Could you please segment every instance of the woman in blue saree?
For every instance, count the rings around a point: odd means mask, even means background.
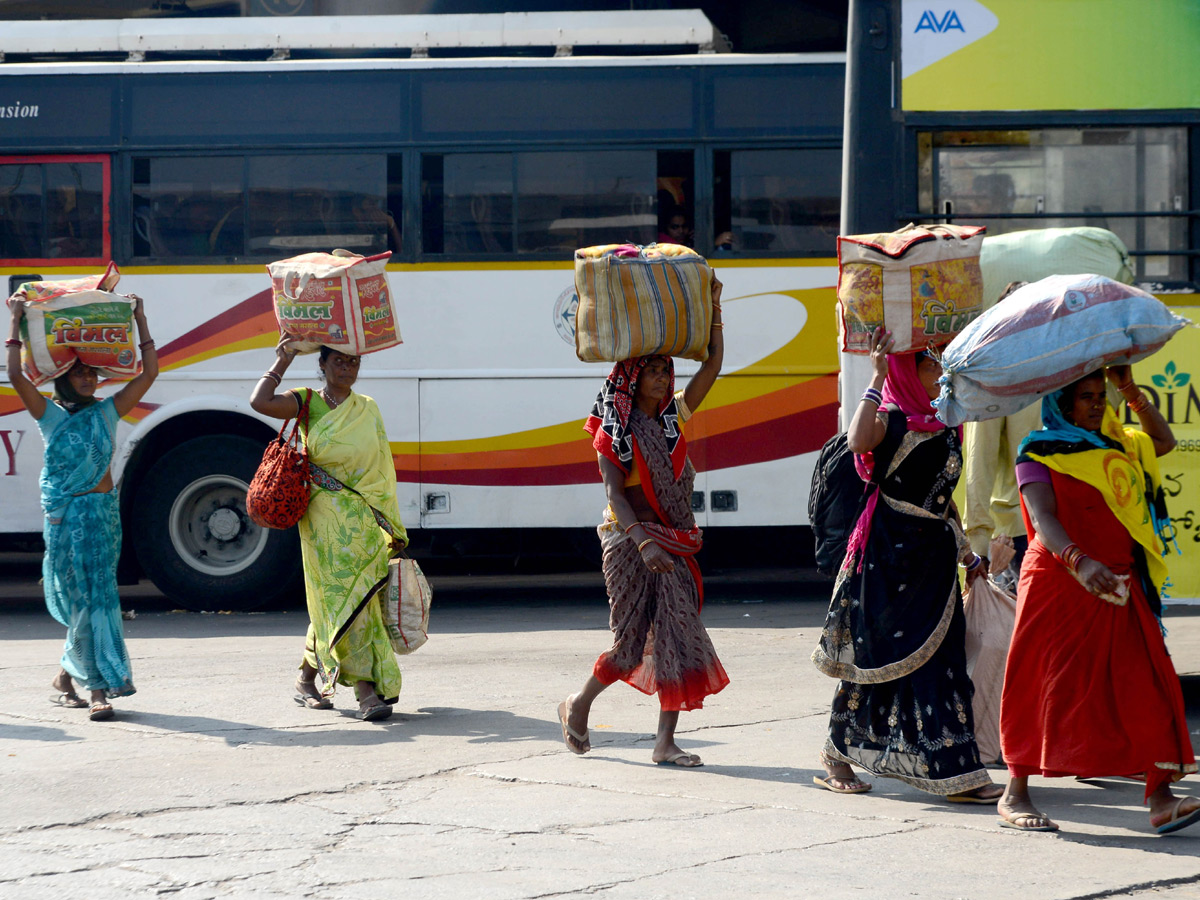
[[[134,408],[158,375],[157,354],[148,330],[142,301],[138,300],[134,315],[142,353],[142,371],[112,397],[97,400],[98,370],[79,362],[54,381],[53,401],[48,401],[25,375],[21,368],[19,328],[25,307],[12,298],[11,336],[6,341],[7,378],[38,425],[45,447],[40,486],[45,519],[43,577],[46,604],[51,615],[68,629],[60,670],[51,685],[59,692],[54,702],[70,708],[89,708],[91,720],[111,719],[115,712],[108,699],[134,693],[130,662],[125,648],[116,577],[121,538],[118,498],[110,469],[118,420]],[[87,701],[77,695],[74,681],[91,693]]]

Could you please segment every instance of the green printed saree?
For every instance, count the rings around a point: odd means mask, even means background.
[[[314,479],[309,507],[299,524],[310,627],[306,638],[305,663],[321,671],[327,682],[353,686],[359,680],[372,682],[385,702],[394,702],[400,690],[401,674],[383,622],[380,596],[371,590],[386,577],[391,539],[376,520],[372,507],[384,518],[397,538],[406,541],[395,491],[395,470],[381,415],[373,399],[354,393],[332,410],[316,391],[311,393],[309,426],[304,431],[309,460],[342,484],[319,478]]]

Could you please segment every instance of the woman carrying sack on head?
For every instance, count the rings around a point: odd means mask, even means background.
[[[721,691],[729,681],[700,618],[703,596],[699,570],[693,558],[702,542],[690,505],[695,471],[688,458],[681,426],[706,397],[720,371],[724,351],[720,310],[721,283],[714,278],[712,285],[713,316],[707,359],[682,391],[675,392],[673,363],[669,356],[642,356],[616,363],[600,393],[584,428],[592,435],[609,504],[598,530],[603,550],[603,570],[610,601],[610,625],[615,637],[612,647],[600,655],[582,690],[559,704],[558,715],[565,744],[576,755],[589,751],[588,718],[593,701],[608,686],[621,679],[647,694],[658,694],[661,708],[652,760],[661,765],[700,767],[701,759],[678,748],[674,736],[680,710],[701,709],[704,697]]]
[[[407,544],[407,535],[400,518],[394,464],[382,417],[374,400],[353,391],[362,358],[321,346],[318,365],[326,385],[316,392],[308,388],[274,393],[295,355],[287,346],[291,338],[285,333],[276,348],[276,363],[259,380],[249,400],[253,410],[282,420],[299,416],[312,477],[310,502],[299,523],[308,610],[310,623],[296,687],[296,701],[311,709],[330,709],[335,683],[353,687],[363,721],[382,720],[390,716],[401,686],[401,673],[384,624],[381,602],[391,554]],[[325,689],[316,687],[316,674],[321,674]]]
[[[861,473],[872,480],[872,492],[851,536],[813,663],[822,673],[839,679],[821,759],[826,775],[814,782],[836,793],[864,793],[872,787],[854,774],[853,765],[956,802],[995,804],[1002,792],[984,769],[975,742],[971,706],[972,686],[966,671],[965,627],[956,562],[966,563],[969,581],[987,574],[987,564],[970,552],[957,522],[951,522],[951,496],[962,469],[961,436],[936,419],[930,401],[937,396],[941,365],[927,353],[890,354],[893,337],[881,327],[873,332],[870,356],[875,375],[857,407],[846,436]]]
[[[116,572],[121,542],[119,499],[110,470],[119,418],[131,412],[158,376],[156,347],[149,333],[142,301],[138,297],[134,313],[142,354],[142,370],[114,395],[102,400],[95,397],[99,371],[78,361],[64,374],[54,380],[53,402],[48,402],[26,376],[21,367],[19,327],[25,308],[15,297],[9,300],[12,311],[10,338],[6,342],[8,379],[37,424],[45,445],[41,484],[42,506],[45,514],[43,580],[46,604],[51,615],[68,629],[60,671],[51,684],[59,692],[54,702],[69,708],[89,708],[91,720],[110,719],[115,713],[108,699],[134,694],[129,657],[125,647]],[[91,694],[87,701],[77,695],[72,679]]]
[[[1196,768],[1179,680],[1162,638],[1160,591],[1168,575],[1164,557],[1171,530],[1163,500],[1157,459],[1176,446],[1169,424],[1133,381],[1129,365],[1108,367],[1107,376],[1137,416],[1141,430],[1123,427],[1106,398],[1104,370],[1045,396],[1041,405],[1043,427],[1021,442],[1017,464],[1023,512],[1031,539],[1019,580],[1017,615],[1005,673],[1000,720],[1002,754],[1012,776],[999,808],[1003,826],[1026,831],[1055,831],[1059,828],[1031,802],[1028,785],[1029,776],[1133,776],[1144,779],[1151,828],[1162,835],[1200,822],[1200,799],[1173,796],[1170,784]]]

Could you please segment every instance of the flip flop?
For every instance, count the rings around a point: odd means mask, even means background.
[[[318,710],[330,709],[333,705],[332,701],[327,697],[305,693],[298,681],[295,686],[297,692],[294,696],[294,700],[299,704],[311,709]],[[315,685],[312,690],[316,692]]]
[[[1189,797],[1180,797],[1176,804],[1169,819],[1155,828],[1155,833],[1159,835],[1169,834],[1187,827],[1200,821],[1200,807],[1180,817],[1179,811],[1183,803]]]
[[[567,717],[566,702],[562,701],[557,708],[557,714],[561,725],[563,741],[569,750],[577,755],[582,755],[590,751],[590,734],[586,730],[581,734],[577,732],[568,724]]]
[[[857,776],[852,775],[848,777],[831,775],[824,778],[813,776],[813,784],[839,794],[859,794],[866,793],[872,790],[873,784],[861,781]],[[834,780],[849,783],[850,787],[838,787],[833,784]]]
[[[385,719],[391,716],[393,711],[392,707],[378,700],[377,704],[365,708],[360,707],[359,717],[364,721],[376,721]]]
[[[115,714],[114,708],[110,704],[104,703],[91,704],[89,711],[89,719],[93,721],[100,721],[113,718]]]
[[[975,795],[971,793],[966,794],[950,795],[945,796],[946,801],[951,803],[995,805],[1000,801],[1002,795],[992,798],[986,798]]]
[[[1016,813],[1011,820],[1002,817],[999,822],[1000,827],[1021,831],[1034,832],[1055,832],[1059,830],[1059,826],[1042,814],[1032,813]],[[1032,826],[1023,826],[1016,823],[1024,819],[1044,820],[1047,824]]]
[[[676,766],[686,768],[694,768],[703,766],[703,762],[699,756],[682,751],[679,751],[662,760],[655,761],[656,765],[663,766]]]
[[[87,701],[75,694],[63,692],[56,697],[51,697],[50,702],[60,707],[77,709],[86,708],[90,705]]]

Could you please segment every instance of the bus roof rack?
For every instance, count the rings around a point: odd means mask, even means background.
[[[147,54],[194,54],[267,51],[272,59],[287,59],[292,51],[374,51],[407,50],[415,57],[427,57],[430,50],[478,51],[540,48],[553,49],[556,56],[570,56],[575,47],[667,47],[694,46],[702,53],[730,51],[729,43],[700,9],[677,10],[411,15],[351,15],[286,18],[260,17],[146,18],[98,20],[8,21],[0,31],[0,61],[9,55],[52,57],[124,53],[129,61],[143,61]]]

